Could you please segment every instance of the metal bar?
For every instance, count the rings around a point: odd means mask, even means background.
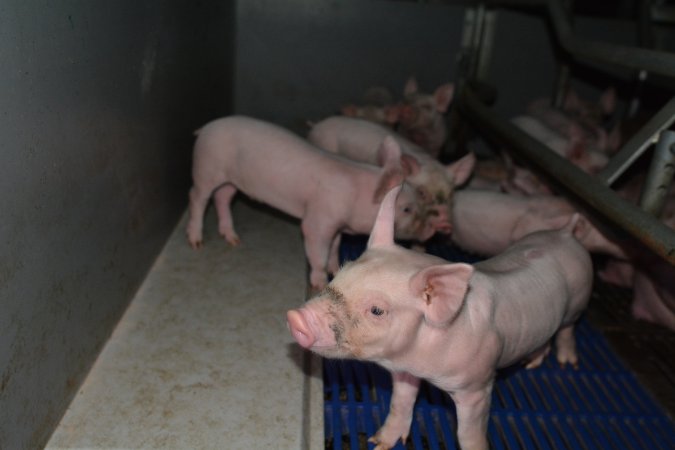
[[[554,93],[552,97],[552,106],[555,108],[562,109],[565,97],[569,89],[571,71],[570,66],[567,62],[562,62],[558,64],[558,68],[556,76]],[[572,19],[571,12],[573,4],[573,0],[566,0],[563,4],[567,20],[572,24]]]
[[[565,16],[565,12],[559,0],[547,0],[547,8],[555,30],[560,45],[575,57],[579,57],[630,68],[647,70],[649,72],[675,78],[675,54],[647,49],[641,49],[633,47],[616,45],[579,38],[575,36],[569,23]]]
[[[640,203],[641,208],[655,217],[660,217],[673,176],[673,172],[675,161],[675,132],[666,130],[661,133],[652,158],[650,168],[641,194]]]
[[[670,264],[675,265],[675,232],[637,207],[620,198],[616,193],[592,176],[583,172],[571,163],[555,153],[542,144],[514,126],[500,118],[492,111],[478,101],[469,89],[465,88],[460,96],[459,103],[460,110],[475,126],[484,130],[509,145],[509,149],[535,166],[539,171],[555,181],[594,210],[667,260]]]
[[[588,60],[639,70],[643,69],[651,73],[665,76],[671,78],[675,78],[675,53],[612,44],[580,38],[575,35],[560,0],[483,0],[486,5],[493,7],[540,7],[545,6],[552,23],[558,41],[562,48],[576,58]]]
[[[665,105],[631,138],[623,146],[609,162],[607,166],[598,174],[598,177],[608,185],[613,184],[630,165],[642,155],[653,142],[657,134],[671,125],[675,122],[675,97],[674,97]]]

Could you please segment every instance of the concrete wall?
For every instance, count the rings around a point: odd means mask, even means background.
[[[0,217],[0,449],[39,448],[43,446],[185,207],[189,185],[192,131],[207,120],[230,111],[233,7],[227,1],[198,1],[123,0],[114,2],[9,0],[0,3]]]
[[[422,90],[430,92],[439,85],[454,80],[456,55],[459,50],[463,19],[463,7],[379,0],[247,0],[237,2],[237,38],[235,111],[274,122],[298,131],[305,131],[306,120],[317,120],[336,113],[342,104],[361,101],[365,90],[372,86],[386,86],[400,99],[406,80],[415,74]]]

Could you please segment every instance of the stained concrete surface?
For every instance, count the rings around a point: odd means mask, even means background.
[[[205,220],[204,247],[199,251],[192,250],[187,243],[184,232],[186,217],[178,225],[47,445],[46,449],[145,449],[273,448],[284,449],[319,448],[323,436],[321,386],[318,376],[305,377],[306,355],[294,344],[286,326],[285,311],[303,302],[306,289],[306,265],[298,223],[252,204],[236,200],[232,214],[243,244],[233,249],[217,235],[215,213],[211,207]],[[313,432],[313,437],[307,434],[308,426]]]

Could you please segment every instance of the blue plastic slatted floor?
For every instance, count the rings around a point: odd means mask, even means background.
[[[675,450],[675,425],[613,353],[603,337],[583,319],[577,328],[577,343],[580,356],[580,366],[578,370],[560,368],[551,354],[538,369],[511,368],[500,372],[493,393],[488,436],[493,449],[585,449],[658,449]],[[376,432],[388,412],[391,393],[391,380],[387,371],[374,364],[351,361],[324,360],[325,419],[326,449],[370,449],[374,446],[366,441]],[[415,409],[411,434],[405,447],[399,443],[395,449],[456,449],[455,434],[456,421],[454,405],[446,394],[430,385],[423,384]],[[365,238],[344,237],[340,256],[344,260],[355,259],[364,250]],[[431,245],[427,251],[450,260],[477,260],[450,248]]]

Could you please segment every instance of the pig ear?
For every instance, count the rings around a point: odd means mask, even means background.
[[[410,287],[414,296],[418,299],[419,307],[423,312],[426,322],[435,327],[442,327],[453,321],[461,309],[469,287],[469,281],[474,269],[470,264],[459,263],[430,266],[421,270],[410,279]]]
[[[398,167],[399,168],[385,168],[380,177],[377,187],[373,196],[373,203],[377,204],[382,202],[385,194],[395,187],[402,184],[404,182],[406,175],[402,168]]]
[[[401,160],[401,152],[400,147],[393,137],[386,135],[378,151],[378,162],[383,168],[375,191],[373,197],[373,203],[380,203],[387,192],[404,181],[407,175],[406,170]]]
[[[396,199],[402,186],[398,185],[389,191],[384,197],[380,205],[377,216],[370,235],[367,246],[368,248],[375,247],[394,245],[394,223]]]
[[[406,175],[406,176],[415,175],[420,172],[420,165],[418,160],[414,157],[410,155],[402,154],[401,157],[401,164]]]
[[[401,149],[398,143],[392,136],[388,135],[383,138],[377,152],[377,164],[382,167],[398,165],[401,158]]]
[[[476,162],[475,156],[471,151],[468,154],[446,167],[446,171],[452,176],[454,185],[459,186],[463,185],[468,180],[474,169]]]
[[[414,94],[419,91],[418,90],[418,85],[415,77],[411,76],[407,81],[404,88],[404,96],[406,96]]]
[[[452,100],[454,92],[454,83],[447,83],[438,87],[435,91],[433,95],[434,99],[436,103],[436,107],[439,112],[444,113],[447,111],[449,105]]]

